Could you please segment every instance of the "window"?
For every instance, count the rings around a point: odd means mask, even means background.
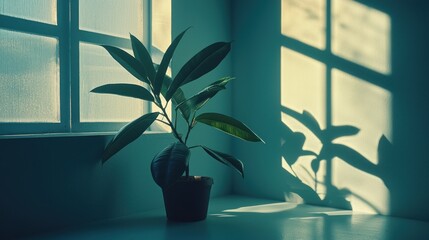
[[[147,46],[154,46],[149,49],[158,59],[171,40],[171,0],[130,0],[124,1],[106,0],[0,0],[0,56],[2,60],[0,66],[0,135],[15,134],[60,133],[77,132],[108,132],[117,130],[126,123],[151,110],[152,106],[146,102],[116,96],[94,94],[89,91],[97,86],[112,82],[141,83],[125,70],[99,45],[103,44],[116,46],[132,53],[129,37],[130,33],[137,37]]]

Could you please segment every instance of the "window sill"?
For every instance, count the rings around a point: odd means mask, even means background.
[[[26,134],[22,134],[0,135],[0,140],[3,139],[23,139],[42,138],[49,138],[62,137],[60,138],[67,137],[83,137],[104,136],[113,136],[118,132],[116,131],[110,131],[106,132],[79,132],[57,133],[48,133]],[[155,130],[151,131],[148,131],[143,134],[170,134],[170,132],[168,132],[160,130]]]

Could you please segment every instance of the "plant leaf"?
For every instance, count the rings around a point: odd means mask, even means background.
[[[213,97],[220,91],[225,89],[225,85],[231,80],[234,78],[227,77],[219,80],[211,84],[195,95],[188,99],[180,103],[176,108],[180,108],[183,116],[188,123],[189,119],[189,118],[193,112],[197,111],[201,108]]]
[[[244,166],[242,162],[238,159],[232,156],[225,153],[219,152],[204,146],[199,146],[204,149],[203,150],[213,158],[226,165],[238,171],[243,178],[244,178]]]
[[[164,189],[172,185],[179,177],[183,175],[189,160],[190,152],[186,145],[179,142],[177,142],[170,145],[157,154],[154,158],[151,163],[151,170],[152,176],[155,182],[163,189]]]
[[[195,118],[195,121],[203,123],[222,131],[235,137],[239,138],[243,140],[255,142],[265,142],[259,137],[243,123],[231,117],[222,114],[216,113],[203,113]]]
[[[227,42],[217,42],[211,45],[210,45],[199,52],[190,59],[180,70],[174,79],[168,90],[166,98],[170,99],[177,89],[182,86],[204,75],[212,70],[217,67],[220,63],[227,55],[231,48],[231,43]]]
[[[151,93],[145,88],[141,86],[133,84],[127,84],[123,83],[125,84],[108,84],[97,87],[91,90],[91,92],[95,93],[108,94],[113,94],[122,96],[135,98],[154,102],[154,99]]]
[[[155,121],[159,114],[157,111],[153,113],[149,113],[142,116],[122,127],[109,143],[106,147],[103,153],[102,158],[103,163],[107,161],[111,157],[123,148],[136,139],[147,130],[148,127]]]
[[[166,72],[168,68],[170,62],[172,58],[174,52],[177,46],[185,33],[189,28],[185,30],[180,34],[176,37],[167,49],[162,59],[156,74],[154,85],[154,93],[155,95],[159,94],[163,85],[163,81],[166,75]],[[167,100],[166,98],[167,101],[171,99],[172,94]]]
[[[130,37],[133,51],[135,58],[141,62],[144,68],[144,70],[147,74],[147,76],[151,82],[153,87],[155,77],[155,73],[156,75],[155,69],[153,65],[152,59],[147,49],[140,40],[135,37],[134,35],[130,34]]]
[[[136,59],[125,51],[119,48],[112,46],[104,45],[100,45],[104,48],[105,48],[114,59],[130,73],[135,77],[140,80],[148,84],[150,84],[150,82],[147,75],[143,69],[145,69],[144,68],[141,62]]]

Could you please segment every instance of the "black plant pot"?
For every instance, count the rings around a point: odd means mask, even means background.
[[[163,190],[164,204],[168,220],[173,221],[183,222],[200,221],[206,219],[209,202],[211,187],[213,183],[213,179],[209,177],[195,177],[191,176],[189,177],[182,177],[174,184],[168,188]]]

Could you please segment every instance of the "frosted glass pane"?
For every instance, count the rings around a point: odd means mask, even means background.
[[[152,2],[152,42],[153,46],[162,52],[166,51],[171,42],[171,0],[157,0]]]
[[[391,27],[390,18],[387,14],[354,1],[344,0],[333,0],[332,35],[332,49],[333,53],[348,60],[384,74],[389,74],[391,70],[390,67],[390,29]]]
[[[57,24],[57,0],[0,0],[0,14],[32,20],[53,24]]]
[[[0,30],[1,41],[0,42],[0,57],[1,61],[0,68],[0,122],[60,122],[59,91],[59,76],[58,43],[57,39],[3,30]]]
[[[171,0],[157,0],[152,2],[152,57],[156,63],[160,63],[164,54],[171,42]],[[164,131],[170,131],[169,127],[163,124],[159,124],[157,129]],[[152,111],[162,111],[154,104],[152,104]],[[167,107],[167,113],[171,116],[171,103]],[[171,77],[171,68],[168,68],[167,73]]]
[[[143,0],[129,0],[125,1],[113,0],[79,0],[79,21],[80,29],[128,38],[130,33],[140,37],[143,36]]]
[[[82,43],[80,45],[80,122],[124,122],[132,120],[142,115],[143,111],[143,101],[135,99],[123,97],[115,95],[90,93],[90,90],[98,86],[109,83],[131,83],[140,84],[140,81],[136,79],[119,65],[103,48],[99,46]]]
[[[283,35],[293,38],[320,49],[325,49],[326,23],[326,0],[282,0],[281,25],[281,31]]]

